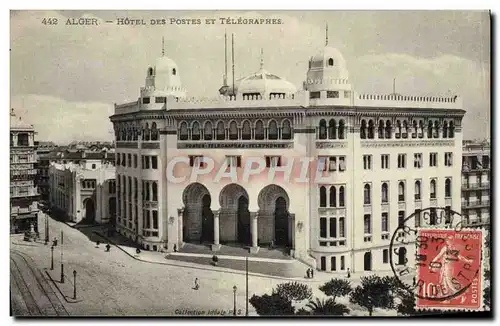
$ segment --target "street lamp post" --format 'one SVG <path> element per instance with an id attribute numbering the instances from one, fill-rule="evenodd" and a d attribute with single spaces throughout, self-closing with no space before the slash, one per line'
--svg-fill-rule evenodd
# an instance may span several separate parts
<path id="1" fill-rule="evenodd" d="M 248 256 L 246 256 L 246 310 L 245 314 L 247 317 L 249 312 L 248 309 L 248 304 L 249 300 L 248 295 L 249 297 L 248 288 Z"/>
<path id="2" fill-rule="evenodd" d="M 61 229 L 61 283 L 64 283 L 64 272 L 63 255 L 63 232 Z"/>
<path id="3" fill-rule="evenodd" d="M 237 287 L 235 284 L 233 287 L 233 314 L 234 316 L 238 315 L 236 313 L 236 295 Z"/>
<path id="4" fill-rule="evenodd" d="M 48 215 L 44 213 L 45 217 L 45 245 L 47 245 L 49 241 L 49 230 Z"/>
<path id="5" fill-rule="evenodd" d="M 51 268 L 49 269 L 54 270 L 54 256 L 53 258 L 54 252 L 54 246 L 51 246 Z"/>
<path id="6" fill-rule="evenodd" d="M 77 273 L 75 269 L 73 272 L 74 277 L 73 288 L 73 299 L 76 299 L 76 275 Z"/>

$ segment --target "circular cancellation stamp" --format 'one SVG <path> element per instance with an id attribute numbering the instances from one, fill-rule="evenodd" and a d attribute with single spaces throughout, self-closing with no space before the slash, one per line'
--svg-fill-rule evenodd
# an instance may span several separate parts
<path id="1" fill-rule="evenodd" d="M 484 265 L 485 233 L 483 228 L 467 228 L 463 226 L 462 215 L 448 208 L 431 207 L 417 211 L 405 219 L 401 220 L 391 239 L 390 246 L 390 264 L 395 276 L 405 288 L 412 290 L 415 297 L 415 310 L 460 310 L 483 311 Z"/>

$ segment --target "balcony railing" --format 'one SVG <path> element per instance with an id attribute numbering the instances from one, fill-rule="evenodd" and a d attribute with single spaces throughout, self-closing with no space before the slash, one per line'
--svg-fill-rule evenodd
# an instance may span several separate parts
<path id="1" fill-rule="evenodd" d="M 489 180 L 488 182 L 476 183 L 468 183 L 470 184 L 463 183 L 462 185 L 462 189 L 465 190 L 474 190 L 489 189 L 490 187 Z"/>
<path id="2" fill-rule="evenodd" d="M 467 202 L 463 202 L 462 204 L 462 208 L 472 208 L 489 207 L 490 205 L 490 201 L 488 200 L 484 200 L 480 201 L 472 201 L 468 203 Z"/>
<path id="3" fill-rule="evenodd" d="M 490 223 L 490 219 L 489 217 L 485 217 L 480 219 L 476 218 L 469 218 L 469 222 L 465 219 L 462 220 L 462 225 L 465 226 L 474 226 L 489 225 Z"/>

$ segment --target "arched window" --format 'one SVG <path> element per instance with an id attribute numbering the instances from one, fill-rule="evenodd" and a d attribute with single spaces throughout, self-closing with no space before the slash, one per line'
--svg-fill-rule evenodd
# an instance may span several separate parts
<path id="1" fill-rule="evenodd" d="M 448 177 L 445 181 L 445 197 L 451 197 L 451 179 L 449 178 Z"/>
<path id="2" fill-rule="evenodd" d="M 435 179 L 432 179 L 430 183 L 430 199 L 435 199 L 436 197 L 436 183 Z"/>
<path id="3" fill-rule="evenodd" d="M 379 122 L 378 133 L 378 138 L 380 139 L 384 139 L 384 123 L 381 119 Z"/>
<path id="4" fill-rule="evenodd" d="M 448 136 L 448 138 L 454 138 L 454 134 L 455 128 L 453 121 L 451 121 L 449 125 Z"/>
<path id="5" fill-rule="evenodd" d="M 206 121 L 204 127 L 204 140 L 212 140 L 213 136 L 213 130 L 212 123 L 210 121 Z"/>
<path id="6" fill-rule="evenodd" d="M 176 76 L 174 75 L 176 75 L 176 70 L 174 67 L 172 70 L 172 75 Z"/>
<path id="7" fill-rule="evenodd" d="M 388 185 L 387 183 L 383 183 L 381 187 L 382 201 L 382 203 L 387 203 L 388 201 Z"/>
<path id="8" fill-rule="evenodd" d="M 415 200 L 421 200 L 421 183 L 418 179 L 415 183 Z"/>
<path id="9" fill-rule="evenodd" d="M 374 139 L 374 133 L 375 129 L 374 128 L 374 124 L 373 120 L 369 120 L 368 127 L 368 139 Z"/>
<path id="10" fill-rule="evenodd" d="M 277 140 L 278 138 L 278 131 L 277 124 L 275 120 L 271 120 L 269 123 L 268 128 L 268 139 L 273 140 Z"/>
<path id="11" fill-rule="evenodd" d="M 340 120 L 339 123 L 338 135 L 338 139 L 344 139 L 345 124 L 344 120 Z"/>
<path id="12" fill-rule="evenodd" d="M 334 60 L 331 58 L 328 59 L 328 64 L 329 66 L 333 66 L 334 64 Z"/>
<path id="13" fill-rule="evenodd" d="M 408 138 L 408 123 L 405 119 L 403 122 L 402 138 L 404 139 Z"/>
<path id="14" fill-rule="evenodd" d="M 225 130 L 224 123 L 221 121 L 220 120 L 217 124 L 217 137 L 216 135 L 217 140 L 225 140 Z"/>
<path id="15" fill-rule="evenodd" d="M 385 138 L 387 139 L 391 139 L 392 137 L 392 126 L 390 121 L 388 120 L 386 121 L 385 134 Z"/>
<path id="16" fill-rule="evenodd" d="M 179 137 L 180 140 L 188 140 L 188 127 L 186 122 L 182 122 L 180 126 Z"/>
<path id="17" fill-rule="evenodd" d="M 192 125 L 192 132 L 191 139 L 194 140 L 199 140 L 201 139 L 201 135 L 200 128 L 198 121 L 194 121 Z"/>
<path id="18" fill-rule="evenodd" d="M 146 122 L 145 127 L 144 134 L 145 132 L 144 139 L 145 141 L 149 141 L 150 139 L 150 133 L 149 124 L 147 123 Z"/>
<path id="19" fill-rule="evenodd" d="M 291 124 L 289 120 L 287 119 L 283 121 L 282 126 L 282 139 L 291 139 Z"/>
<path id="20" fill-rule="evenodd" d="M 153 181 L 152 184 L 152 201 L 158 201 L 158 186 L 156 181 Z"/>
<path id="21" fill-rule="evenodd" d="M 366 122 L 367 121 L 363 120 L 361 122 L 360 134 L 360 138 L 362 139 L 366 139 L 367 134 L 366 136 L 367 131 L 366 128 L 367 130 Z"/>
<path id="22" fill-rule="evenodd" d="M 326 121 L 323 119 L 321 119 L 319 125 L 319 139 L 325 139 L 327 138 L 327 134 Z"/>
<path id="23" fill-rule="evenodd" d="M 413 138 L 417 138 L 418 128 L 418 124 L 417 120 L 414 120 L 413 123 L 412 139 Z"/>
<path id="24" fill-rule="evenodd" d="M 150 67 L 148 69 L 148 76 L 152 76 L 153 74 L 153 69 L 154 68 Z"/>
<path id="25" fill-rule="evenodd" d="M 367 205 L 371 204 L 371 188 L 369 184 L 365 184 L 364 189 L 364 204 Z"/>
<path id="26" fill-rule="evenodd" d="M 153 122 L 151 128 L 151 140 L 153 141 L 157 141 L 158 139 L 158 131 L 157 126 L 155 122 Z"/>
<path id="27" fill-rule="evenodd" d="M 232 121 L 229 126 L 229 139 L 232 140 L 237 140 L 238 138 L 238 127 L 235 121 Z"/>
<path id="28" fill-rule="evenodd" d="M 242 130 L 242 139 L 245 140 L 250 140 L 251 138 L 251 129 L 250 122 L 247 120 L 246 119 L 243 123 Z"/>
<path id="29" fill-rule="evenodd" d="M 403 181 L 400 181 L 398 187 L 398 201 L 400 202 L 404 202 L 405 200 L 405 185 Z"/>
<path id="30" fill-rule="evenodd" d="M 330 188 L 330 194 L 329 192 L 330 198 L 329 196 L 330 201 L 329 206 L 332 207 L 337 207 L 336 198 L 336 188 L 337 187 L 333 186 L 331 187 Z"/>
<path id="31" fill-rule="evenodd" d="M 432 138 L 433 136 L 433 125 L 432 121 L 429 121 L 428 123 L 427 134 L 427 138 Z"/>
<path id="32" fill-rule="evenodd" d="M 448 123 L 449 122 L 445 121 L 443 123 L 443 129 L 442 136 L 443 138 L 447 138 L 448 136 Z"/>
<path id="33" fill-rule="evenodd" d="M 262 121 L 260 120 L 258 120 L 255 125 L 255 139 L 258 140 L 263 140 L 264 138 L 264 126 Z"/>
<path id="34" fill-rule="evenodd" d="M 323 186 L 321 186 L 320 189 L 320 207 L 326 207 L 326 188 Z"/>
<path id="35" fill-rule="evenodd" d="M 395 138 L 397 139 L 401 138 L 402 132 L 402 126 L 400 120 L 397 120 L 396 123 L 396 129 Z"/>
<path id="36" fill-rule="evenodd" d="M 435 121 L 434 126 L 434 133 L 433 137 L 435 138 L 439 138 L 439 122 L 437 121 Z"/>
<path id="37" fill-rule="evenodd" d="M 418 138 L 424 138 L 424 124 L 422 120 L 420 120 L 419 123 L 419 133 Z"/>
<path id="38" fill-rule="evenodd" d="M 345 195 L 344 186 L 340 186 L 339 191 L 339 207 L 344 207 L 345 205 Z"/>
<path id="39" fill-rule="evenodd" d="M 337 138 L 336 121 L 333 119 L 332 118 L 329 122 L 328 131 L 328 139 L 335 139 Z"/>

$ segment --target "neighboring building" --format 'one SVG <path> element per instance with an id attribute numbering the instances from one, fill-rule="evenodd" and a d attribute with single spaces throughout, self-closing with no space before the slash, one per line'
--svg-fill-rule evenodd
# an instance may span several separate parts
<path id="1" fill-rule="evenodd" d="M 289 247 L 294 257 L 321 270 L 336 272 L 371 270 L 390 270 L 389 255 L 394 255 L 389 246 L 392 235 L 401 221 L 410 214 L 429 207 L 448 207 L 459 213 L 461 204 L 461 167 L 457 160 L 462 156 L 462 119 L 465 114 L 459 96 L 445 97 L 359 94 L 352 89 L 344 59 L 338 50 L 327 45 L 310 59 L 303 91 L 298 91 L 286 80 L 266 71 L 262 59 L 260 70 L 250 76 L 238 80 L 234 88 L 236 96 L 221 96 L 211 100 L 184 98 L 185 92 L 180 80 L 181 71 L 174 61 L 163 55 L 146 71 L 146 79 L 137 101 L 115 106 L 115 114 L 110 118 L 115 127 L 117 180 L 117 231 L 149 249 L 173 251 L 174 246 L 181 248 L 185 242 L 208 243 L 217 251 L 222 244 L 235 243 L 250 247 L 251 253 L 272 242 L 279 247 Z M 319 162 L 326 179 L 319 183 L 298 184 L 278 178 L 269 182 L 267 177 L 232 181 L 226 177 L 215 183 L 212 175 L 190 183 L 189 176 L 192 171 L 203 166 L 202 157 L 210 157 L 229 171 L 235 171 L 240 175 L 252 157 L 265 158 L 266 169 L 287 166 L 292 158 L 312 157 Z M 178 183 L 167 180 L 167 170 L 178 157 L 190 158 L 176 166 L 176 176 L 188 176 L 186 181 Z M 408 259 L 412 265 L 414 244 L 396 249 L 398 261 Z"/>
<path id="2" fill-rule="evenodd" d="M 51 162 L 49 167 L 50 187 L 50 203 L 53 213 L 58 215 L 68 221 L 77 223 L 82 221 L 86 223 L 110 223 L 114 225 L 116 213 L 116 197 L 115 168 L 113 164 L 108 162 L 105 157 L 107 153 L 91 153 L 94 154 L 100 154 L 100 157 L 85 158 L 86 154 L 92 154 L 83 152 L 79 159 L 79 163 L 67 162 L 69 163 L 61 163 Z M 74 155 L 70 155 L 70 161 L 77 159 Z"/>
<path id="3" fill-rule="evenodd" d="M 462 203 L 461 212 L 465 223 L 472 225 L 489 225 L 490 221 L 491 208 L 490 195 L 491 166 L 490 143 L 485 141 L 481 142 L 472 142 L 468 141 L 464 143 L 462 157 Z"/>
<path id="4" fill-rule="evenodd" d="M 16 233 L 26 231 L 33 227 L 36 232 L 38 229 L 37 223 L 38 205 L 38 193 L 35 184 L 36 171 L 35 166 L 36 161 L 35 142 L 35 131 L 32 125 L 28 124 L 15 114 L 12 108 L 10 115 L 10 195 L 11 233 Z"/>
<path id="5" fill-rule="evenodd" d="M 53 151 L 57 149 L 57 145 L 52 142 L 39 142 L 35 141 L 36 153 L 37 158 L 36 159 L 37 163 L 35 165 L 37 172 L 35 183 L 35 187 L 36 186 L 40 195 L 40 203 L 48 203 L 49 199 L 49 174 L 48 172 L 50 163 L 49 154 Z"/>

